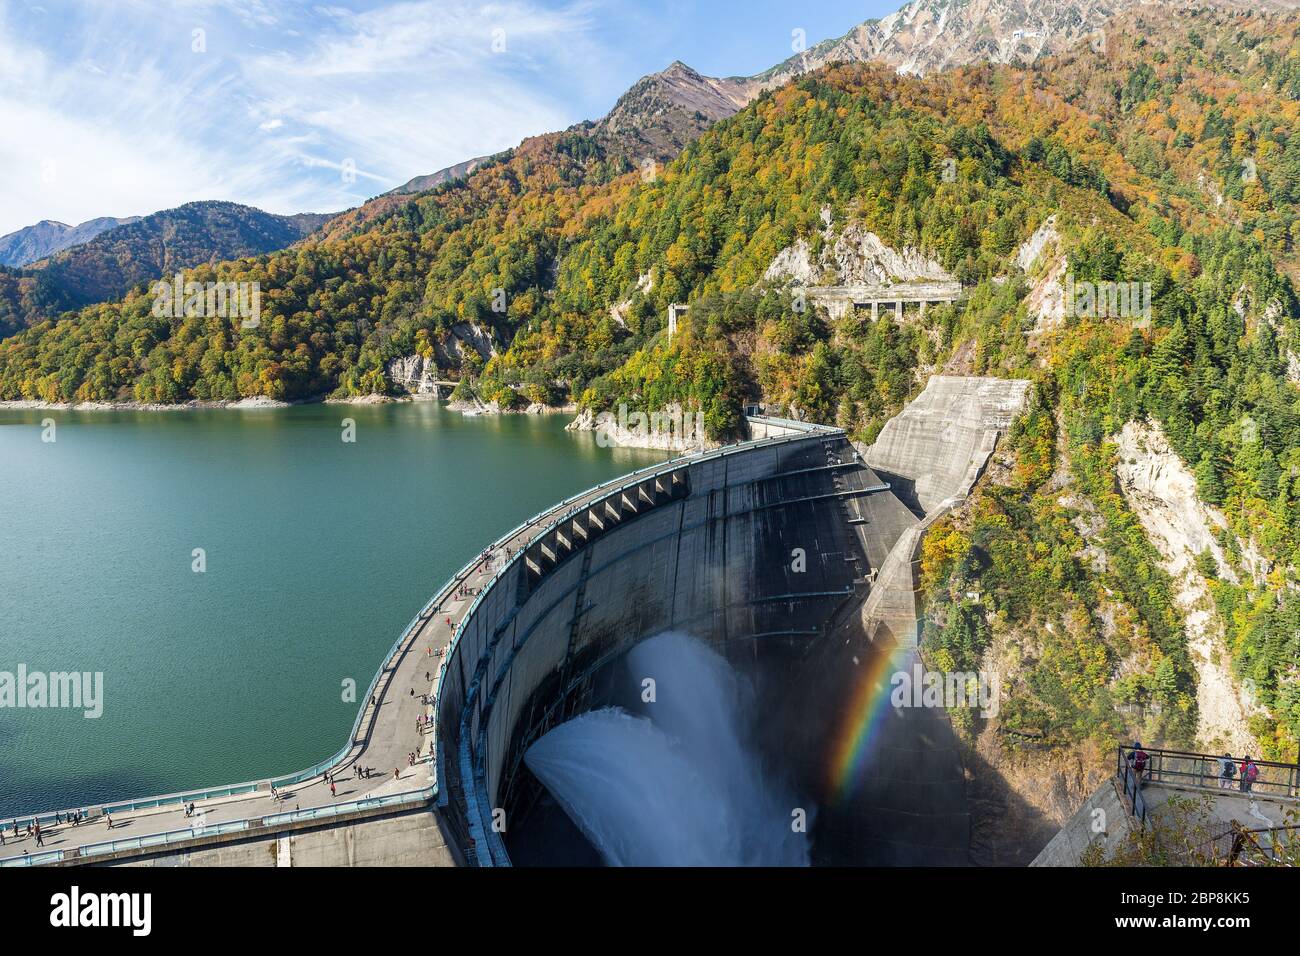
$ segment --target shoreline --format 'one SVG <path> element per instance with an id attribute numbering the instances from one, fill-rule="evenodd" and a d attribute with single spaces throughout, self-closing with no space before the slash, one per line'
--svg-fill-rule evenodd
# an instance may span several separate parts
<path id="1" fill-rule="evenodd" d="M 494 403 L 486 404 L 476 400 L 452 400 L 410 395 L 394 396 L 372 394 L 343 398 L 322 396 L 288 402 L 259 397 L 213 401 L 194 400 L 173 404 L 126 401 L 98 401 L 71 403 L 34 400 L 0 400 L 0 411 L 141 412 L 170 413 L 213 410 L 255 411 L 274 410 L 306 405 L 344 405 L 363 406 L 393 404 L 436 403 L 467 418 L 518 415 L 528 416 L 552 414 L 573 416 L 565 430 L 573 432 L 595 432 L 594 419 L 589 413 L 580 412 L 575 402 L 553 407 L 536 404 L 514 409 L 501 409 Z M 682 454 L 706 451 L 720 446 L 716 443 L 699 443 L 648 438 L 633 431 L 613 429 L 604 436 L 609 447 L 667 452 Z"/>
<path id="2" fill-rule="evenodd" d="M 271 410 L 308 405 L 357 405 L 410 404 L 427 402 L 442 404 L 450 410 L 473 415 L 537 414 L 560 413 L 573 414 L 576 408 L 572 405 L 505 410 L 483 405 L 472 411 L 456 402 L 420 396 L 392 396 L 374 394 L 363 396 L 341 397 L 322 396 L 291 401 L 283 401 L 260 397 L 253 397 L 236 400 L 191 400 L 181 403 L 150 403 L 127 401 L 51 402 L 25 399 L 0 400 L 0 410 L 117 411 L 178 412 L 198 410 Z"/>
<path id="3" fill-rule="evenodd" d="M 48 402 L 40 400 L 0 400 L 0 410 L 119 411 L 175 412 L 180 411 L 222 409 L 277 409 L 303 404 L 322 404 L 323 400 L 288 402 L 262 398 L 252 399 L 208 401 L 194 400 L 182 403 L 146 403 L 130 401 Z"/>

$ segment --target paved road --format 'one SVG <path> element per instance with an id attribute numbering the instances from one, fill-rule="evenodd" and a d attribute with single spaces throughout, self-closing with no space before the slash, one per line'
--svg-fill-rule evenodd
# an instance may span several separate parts
<path id="1" fill-rule="evenodd" d="M 480 557 L 441 604 L 431 610 L 381 676 L 375 692 L 376 703 L 366 702 L 353 749 L 332 771 L 335 792 L 321 776 L 281 790 L 274 798 L 268 791 L 209 799 L 195 806 L 197 820 L 187 817 L 180 804 L 113 815 L 111 830 L 102 816 L 76 827 L 66 824 L 42 827 L 43 846 L 26 836 L 26 825 L 20 816 L 19 838 L 15 838 L 12 821 L 5 821 L 5 844 L 0 847 L 0 859 L 39 853 L 192 828 L 198 821 L 205 825 L 350 802 L 363 798 L 426 789 L 432 782 L 433 727 L 417 730 L 417 716 L 433 714 L 432 699 L 441 662 L 439 651 L 450 643 L 454 630 L 471 606 L 474 596 L 500 568 L 506 551 L 516 554 L 539 529 L 566 511 L 581 507 L 605 491 L 594 489 L 577 500 L 548 511 L 499 546 L 489 557 Z M 374 769 L 371 778 L 355 778 L 355 766 Z M 422 760 L 410 766 L 409 755 L 418 748 Z M 428 694 L 429 704 L 422 703 L 421 694 Z"/>

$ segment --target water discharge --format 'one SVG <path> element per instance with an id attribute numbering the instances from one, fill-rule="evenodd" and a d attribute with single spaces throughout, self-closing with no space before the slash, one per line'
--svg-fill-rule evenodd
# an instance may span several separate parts
<path id="1" fill-rule="evenodd" d="M 780 776 L 767 770 L 751 736 L 757 714 L 752 686 L 723 659 L 700 641 L 679 632 L 664 632 L 637 645 L 626 656 L 625 665 L 641 695 L 634 712 L 614 706 L 588 712 L 552 730 L 528 748 L 525 763 L 609 865 L 678 866 L 809 865 L 812 814 L 799 805 Z"/>

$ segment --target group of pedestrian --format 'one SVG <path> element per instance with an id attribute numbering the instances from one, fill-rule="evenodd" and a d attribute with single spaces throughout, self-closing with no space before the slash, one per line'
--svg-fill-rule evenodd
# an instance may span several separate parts
<path id="1" fill-rule="evenodd" d="M 1219 767 L 1217 776 L 1219 790 L 1233 790 L 1233 780 L 1237 781 L 1239 791 L 1247 793 L 1252 792 L 1253 786 L 1259 775 L 1259 767 L 1250 755 L 1245 756 L 1239 763 L 1228 751 L 1216 759 Z M 1141 743 L 1135 740 L 1127 756 L 1126 760 L 1138 783 L 1141 784 L 1149 763 L 1149 756 L 1142 748 Z"/>
<path id="2" fill-rule="evenodd" d="M 39 819 L 34 817 L 28 820 L 24 829 L 18 819 L 13 819 L 11 832 L 7 834 L 9 828 L 0 826 L 0 846 L 7 846 L 10 841 L 19 842 L 25 838 L 34 840 L 36 846 L 41 847 L 45 845 L 45 837 L 52 833 L 60 826 L 66 825 L 76 828 L 88 818 L 85 810 L 70 810 L 65 813 L 61 811 L 56 812 L 52 823 L 48 822 L 44 828 Z"/>
<path id="3" fill-rule="evenodd" d="M 1243 792 L 1252 792 L 1252 787 L 1259 774 L 1259 767 L 1248 754 L 1238 765 L 1230 753 L 1226 752 L 1218 759 L 1219 769 L 1219 788 L 1225 790 L 1231 790 L 1233 785 L 1233 778 L 1237 779 L 1239 790 Z"/>

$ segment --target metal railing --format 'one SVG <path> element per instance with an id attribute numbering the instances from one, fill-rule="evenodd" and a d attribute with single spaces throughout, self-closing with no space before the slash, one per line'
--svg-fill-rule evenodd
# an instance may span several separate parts
<path id="1" fill-rule="evenodd" d="M 1224 860 L 1224 865 L 1231 867 L 1273 865 L 1285 862 L 1288 855 L 1293 855 L 1296 842 L 1300 837 L 1300 826 L 1288 825 L 1260 828 L 1246 828 L 1234 820 L 1231 825 L 1231 843 Z"/>
<path id="2" fill-rule="evenodd" d="M 1142 751 L 1147 755 L 1141 776 L 1143 784 L 1152 783 L 1212 790 L 1243 792 L 1288 799 L 1300 798 L 1300 769 L 1297 765 L 1254 759 L 1250 762 L 1259 769 L 1254 782 L 1244 780 L 1242 771 L 1243 755 L 1232 757 L 1235 775 L 1227 779 L 1221 776 L 1222 761 L 1229 758 L 1217 755 L 1144 747 Z M 1134 748 L 1130 745 L 1117 746 L 1116 772 L 1122 779 L 1133 762 Z"/>
<path id="3" fill-rule="evenodd" d="M 253 833 L 273 830 L 290 824 L 330 819 L 345 814 L 427 803 L 436 795 L 436 784 L 419 790 L 407 791 L 375 797 L 366 797 L 344 803 L 207 824 L 197 822 L 188 827 L 135 837 L 103 841 L 64 850 L 55 850 L 0 859 L 0 867 L 15 867 L 41 865 L 135 850 L 146 850 L 231 833 Z"/>
<path id="4" fill-rule="evenodd" d="M 65 857 L 65 850 L 44 851 L 34 854 L 28 854 L 0 859 L 0 867 L 18 867 L 44 865 L 62 861 Z"/>
<path id="5" fill-rule="evenodd" d="M 1123 783 L 1125 797 L 1128 802 L 1131 813 L 1140 826 L 1145 826 L 1147 818 L 1147 810 L 1144 797 L 1142 793 L 1139 775 L 1132 766 L 1124 765 L 1120 772 Z"/>

